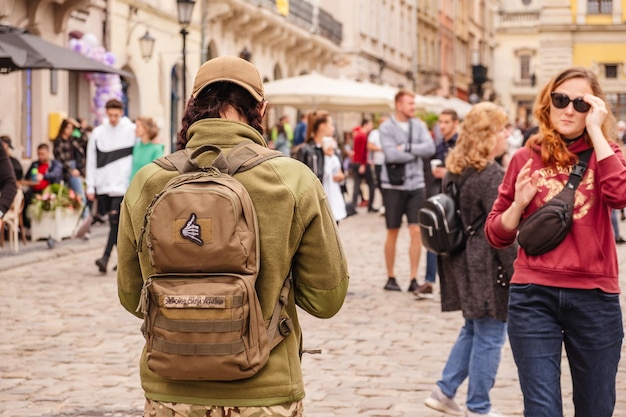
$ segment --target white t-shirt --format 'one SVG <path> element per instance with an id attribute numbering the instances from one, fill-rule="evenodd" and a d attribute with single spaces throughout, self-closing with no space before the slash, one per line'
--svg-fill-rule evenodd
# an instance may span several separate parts
<path id="1" fill-rule="evenodd" d="M 347 216 L 345 202 L 340 184 L 334 181 L 333 176 L 341 170 L 341 163 L 339 159 L 336 155 L 324 155 L 324 166 L 323 187 L 326 193 L 331 210 L 336 221 L 339 221 L 343 219 Z"/>
<path id="2" fill-rule="evenodd" d="M 371 143 L 378 148 L 381 149 L 380 133 L 378 129 L 376 129 L 371 131 L 368 137 L 368 143 Z M 375 165 L 383 165 L 385 160 L 383 150 L 377 151 L 370 151 L 371 155 L 370 158 Z"/>

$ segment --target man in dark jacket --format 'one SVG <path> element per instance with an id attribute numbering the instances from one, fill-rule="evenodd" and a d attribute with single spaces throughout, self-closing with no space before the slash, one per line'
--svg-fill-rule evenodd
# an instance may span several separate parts
<path id="1" fill-rule="evenodd" d="M 3 232 L 2 225 L 2 219 L 5 213 L 7 212 L 11 205 L 15 196 L 17 190 L 16 179 L 10 163 L 8 155 L 4 147 L 0 146 L 0 232 Z"/>
<path id="2" fill-rule="evenodd" d="M 21 179 L 23 176 L 23 168 L 19 160 L 11 155 L 10 149 L 13 149 L 11 137 L 5 135 L 1 135 L 0 139 L 4 148 L 13 167 L 14 173 L 16 179 Z"/>
<path id="3" fill-rule="evenodd" d="M 454 109 L 446 108 L 441 111 L 438 118 L 438 124 L 435 131 L 435 139 L 436 147 L 435 154 L 430 158 L 425 159 L 424 164 L 424 174 L 426 182 L 426 198 L 442 192 L 442 180 L 447 171 L 445 167 L 445 160 L 448 154 L 449 150 L 455 146 L 458 136 L 458 114 Z M 425 282 L 418 287 L 414 292 L 417 298 L 432 298 L 433 292 L 433 284 L 435 283 L 437 271 L 437 256 L 433 253 L 427 250 Z"/>

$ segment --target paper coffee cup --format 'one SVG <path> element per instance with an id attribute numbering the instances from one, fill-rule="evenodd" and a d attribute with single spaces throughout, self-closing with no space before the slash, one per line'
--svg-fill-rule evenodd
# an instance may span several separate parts
<path id="1" fill-rule="evenodd" d="M 438 167 L 442 167 L 443 166 L 443 162 L 439 159 L 432 159 L 430 162 L 431 166 L 431 170 L 433 170 Z"/>

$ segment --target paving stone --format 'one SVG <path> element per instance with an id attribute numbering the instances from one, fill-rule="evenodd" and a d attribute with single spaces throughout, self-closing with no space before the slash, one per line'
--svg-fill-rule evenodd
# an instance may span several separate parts
<path id="1" fill-rule="evenodd" d="M 143 338 L 139 331 L 141 321 L 124 310 L 119 304 L 114 273 L 100 275 L 92 262 L 101 255 L 106 233 L 101 233 L 82 246 L 64 240 L 54 249 L 29 249 L 20 255 L 8 256 L 0 249 L 0 283 L 3 299 L 0 309 L 3 336 L 0 340 L 0 417 L 141 417 L 144 402 L 138 374 L 138 365 Z M 433 300 L 417 300 L 408 292 L 390 293 L 382 290 L 386 277 L 382 247 L 385 238 L 384 219 L 362 213 L 342 221 L 339 229 L 350 266 L 351 280 L 349 294 L 341 311 L 329 320 L 315 319 L 300 311 L 305 348 L 322 348 L 322 355 L 304 355 L 302 362 L 307 396 L 304 402 L 307 417 L 401 416 L 440 417 L 440 414 L 422 405 L 438 379 L 463 322 L 461 312 L 441 313 L 437 285 Z M 498 376 L 491 394 L 495 408 L 509 417 L 522 415 L 522 402 L 517 373 L 509 346 L 505 344 Z M 402 288 L 408 287 L 408 232 L 402 228 L 398 244 L 397 277 Z M 614 417 L 626 417 L 626 360 L 621 361 L 618 376 L 618 397 Z M 571 382 L 566 359 L 562 361 L 565 416 L 572 417 Z M 626 288 L 626 244 L 618 247 L 622 287 Z M 457 393 L 457 401 L 464 405 L 467 392 L 466 382 Z M 419 277 L 423 277 L 424 261 L 423 257 Z"/>

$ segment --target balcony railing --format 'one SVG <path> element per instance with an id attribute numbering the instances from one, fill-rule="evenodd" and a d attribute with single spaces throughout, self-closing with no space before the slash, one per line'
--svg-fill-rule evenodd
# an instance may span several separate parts
<path id="1" fill-rule="evenodd" d="M 318 28 L 320 35 L 321 35 L 329 39 L 336 44 L 340 45 L 342 41 L 342 23 L 334 19 L 329 13 L 322 9 L 319 9 L 318 16 Z"/>
<path id="2" fill-rule="evenodd" d="M 540 11 L 522 11 L 514 12 L 500 11 L 498 14 L 500 26 L 530 26 L 535 24 L 539 21 L 540 17 Z"/>
<path id="3" fill-rule="evenodd" d="M 298 27 L 305 28 L 326 38 L 338 45 L 342 43 L 342 23 L 333 18 L 331 14 L 321 8 L 318 9 L 317 29 L 314 26 L 314 8 L 312 4 L 303 0 L 289 0 L 289 13 L 287 20 Z M 246 0 L 250 3 L 267 8 L 272 9 L 276 12 L 276 0 Z"/>

